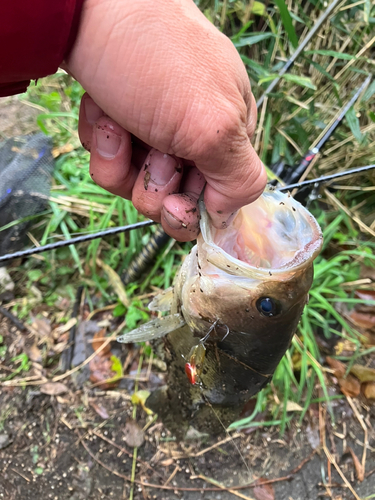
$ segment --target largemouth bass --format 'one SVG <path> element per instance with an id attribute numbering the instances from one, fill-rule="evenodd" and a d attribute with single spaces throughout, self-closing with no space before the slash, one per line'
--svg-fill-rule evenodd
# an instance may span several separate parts
<path id="1" fill-rule="evenodd" d="M 159 339 L 158 346 L 168 366 L 168 386 L 153 393 L 146 402 L 147 406 L 156 411 L 170 430 L 181 437 L 190 423 L 199 429 L 217 433 L 220 427 L 207 429 L 211 407 L 226 426 L 239 415 L 245 403 L 270 381 L 277 366 L 290 344 L 307 300 L 313 277 L 313 261 L 321 249 L 322 237 L 320 227 L 312 215 L 292 197 L 268 187 L 257 201 L 241 209 L 230 227 L 222 229 L 213 228 L 203 202 L 200 203 L 201 231 L 196 244 L 184 261 L 176 277 L 174 286 L 154 298 L 149 307 L 153 311 L 169 312 L 167 316 L 155 319 L 117 339 L 123 343 Z"/>

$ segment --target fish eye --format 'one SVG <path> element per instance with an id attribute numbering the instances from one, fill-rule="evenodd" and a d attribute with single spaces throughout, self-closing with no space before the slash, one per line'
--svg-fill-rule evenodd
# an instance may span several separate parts
<path id="1" fill-rule="evenodd" d="M 268 297 L 262 297 L 257 300 L 257 301 L 256 305 L 259 312 L 264 316 L 268 317 L 272 317 L 278 315 L 280 312 L 280 304 L 275 299 Z"/>

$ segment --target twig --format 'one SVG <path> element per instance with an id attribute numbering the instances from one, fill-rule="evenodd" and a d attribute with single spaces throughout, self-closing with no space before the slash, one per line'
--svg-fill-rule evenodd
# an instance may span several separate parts
<path id="1" fill-rule="evenodd" d="M 99 432 L 95 429 L 91 432 L 101 439 L 119 450 L 123 453 L 127 455 L 131 458 L 133 458 L 133 454 L 126 449 L 122 447 L 112 440 L 108 438 Z M 149 463 L 137 457 L 136 459 L 138 463 L 139 463 L 151 470 L 155 473 L 162 477 L 162 475 L 157 472 Z"/>
<path id="2" fill-rule="evenodd" d="M 341 469 L 337 463 L 333 455 L 331 454 L 326 445 L 325 432 L 325 418 L 324 420 L 321 410 L 319 413 L 320 432 L 321 446 L 329 462 L 333 465 L 345 484 L 350 490 L 354 496 L 356 500 L 361 500 L 349 482 L 346 478 Z M 319 408 L 321 409 L 321 404 L 319 404 Z"/>
<path id="3" fill-rule="evenodd" d="M 180 469 L 178 465 L 176 465 L 174 470 L 170 475 L 166 481 L 165 480 L 164 486 L 168 485 L 170 482 L 172 480 L 179 470 Z"/>
<path id="4" fill-rule="evenodd" d="M 217 485 L 219 489 L 226 491 L 236 496 L 245 500 L 253 500 L 253 499 L 243 494 L 238 492 L 231 488 L 229 488 L 214 480 L 203 475 L 204 474 L 199 474 L 197 477 L 211 484 Z"/>
<path id="5" fill-rule="evenodd" d="M 359 413 L 357 408 L 352 399 L 350 396 L 346 396 L 346 398 L 354 413 L 364 432 L 364 442 L 363 447 L 362 460 L 361 464 L 363 469 L 363 473 L 365 473 L 365 468 L 366 458 L 368 439 L 368 431 L 363 419 Z"/>
<path id="6" fill-rule="evenodd" d="M 331 200 L 331 202 L 347 214 L 352 220 L 356 222 L 359 227 L 365 232 L 366 232 L 372 235 L 371 236 L 375 237 L 375 231 L 374 231 L 363 222 L 356 216 L 352 214 L 350 210 L 345 207 L 333 194 L 326 189 L 324 191 L 326 196 Z"/>
<path id="7" fill-rule="evenodd" d="M 30 479 L 15 469 L 13 468 L 9 469 L 11 470 L 15 473 L 17 474 L 25 480 L 25 481 L 30 482 Z"/>
<path id="8" fill-rule="evenodd" d="M 240 433 L 236 433 L 231 436 L 229 436 L 214 444 L 209 447 L 204 449 L 197 453 L 193 455 L 189 455 L 190 458 L 192 456 L 196 458 L 201 456 L 210 451 L 220 446 L 241 436 L 241 434 Z"/>
<path id="9" fill-rule="evenodd" d="M 131 477 L 125 475 L 111 469 L 105 464 L 92 452 L 84 441 L 82 436 L 76 428 L 76 432 L 79 437 L 78 442 L 81 443 L 89 455 L 100 465 L 105 469 L 115 475 L 131 483 Z M 161 489 L 173 491 L 202 491 L 202 487 L 188 487 L 166 486 L 149 483 L 140 480 L 134 479 L 134 483 L 138 484 L 142 486 L 157 489 Z M 286 476 L 264 481 L 262 481 L 262 485 L 274 483 L 292 479 L 293 476 L 312 458 L 316 451 L 314 451 Z M 244 485 L 231 487 L 231 490 L 238 490 L 250 488 L 257 486 L 257 483 L 253 481 L 251 483 Z M 204 491 L 221 491 L 223 488 L 215 487 L 205 487 Z"/>
<path id="10" fill-rule="evenodd" d="M 323 448 L 328 460 L 333 464 L 336 470 L 344 482 L 347 487 L 349 488 L 356 500 L 361 500 L 349 482 L 346 478 L 338 464 L 336 463 L 335 459 L 331 454 L 327 448 L 325 444 L 324 443 Z"/>

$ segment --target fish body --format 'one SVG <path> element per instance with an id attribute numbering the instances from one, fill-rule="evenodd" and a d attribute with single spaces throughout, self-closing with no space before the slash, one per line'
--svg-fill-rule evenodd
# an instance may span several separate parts
<path id="1" fill-rule="evenodd" d="M 177 415 L 171 419 L 171 415 L 178 412 L 182 420 L 178 425 L 192 423 L 201 430 L 206 430 L 207 404 L 215 409 L 224 423 L 228 424 L 236 418 L 247 401 L 270 381 L 277 366 L 290 344 L 307 300 L 313 277 L 313 261 L 321 249 L 322 235 L 318 224 L 312 215 L 289 195 L 268 187 L 258 200 L 240 210 L 234 221 L 228 228 L 214 229 L 202 201 L 200 205 L 201 219 L 201 232 L 194 247 L 184 261 L 172 287 L 155 298 L 150 305 L 151 310 L 168 311 L 169 315 L 154 322 L 152 328 L 147 324 L 123 336 L 123 341 L 136 341 L 164 337 L 159 346 L 168 365 L 168 386 L 161 391 L 152 394 L 147 403 L 176 432 Z M 191 371 L 192 363 L 184 358 L 192 353 L 199 361 L 199 370 Z"/>

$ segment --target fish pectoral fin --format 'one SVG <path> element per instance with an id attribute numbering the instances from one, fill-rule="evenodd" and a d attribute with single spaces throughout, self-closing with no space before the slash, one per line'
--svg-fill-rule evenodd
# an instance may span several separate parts
<path id="1" fill-rule="evenodd" d="M 116 341 L 123 343 L 140 342 L 152 340 L 160 338 L 177 329 L 185 325 L 185 319 L 179 314 L 176 314 L 154 319 L 147 323 L 129 332 L 117 337 Z"/>
<path id="2" fill-rule="evenodd" d="M 170 311 L 172 304 L 174 296 L 174 287 L 171 287 L 155 296 L 148 306 L 151 311 L 158 311 L 163 312 Z"/>

